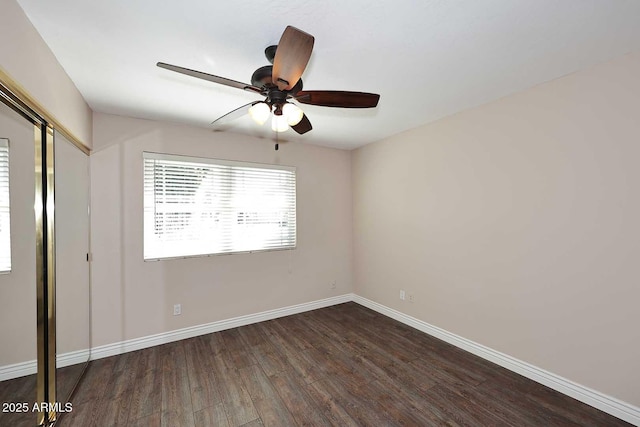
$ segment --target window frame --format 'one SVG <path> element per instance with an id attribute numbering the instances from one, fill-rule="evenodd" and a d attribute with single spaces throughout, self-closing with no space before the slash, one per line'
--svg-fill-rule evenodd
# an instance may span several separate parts
<path id="1" fill-rule="evenodd" d="M 10 185 L 10 142 L 8 138 L 0 138 L 0 150 L 6 151 L 6 174 L 7 178 L 6 183 L 6 196 L 7 204 L 6 206 L 8 219 L 7 222 L 8 229 L 7 248 L 1 248 L 3 252 L 7 249 L 8 268 L 4 270 L 0 263 L 0 274 L 7 274 L 11 273 L 12 269 L 11 227 L 11 209 L 10 196 L 11 192 Z M 0 191 L 4 191 L 5 187 L 0 184 Z"/>
<path id="2" fill-rule="evenodd" d="M 144 262 L 152 262 L 176 259 L 182 259 L 257 253 L 265 252 L 293 250 L 297 248 L 298 233 L 297 224 L 297 170 L 296 166 L 270 164 L 215 158 L 153 152 L 149 151 L 142 151 L 143 162 L 142 169 L 143 179 L 143 199 L 142 203 L 143 217 L 142 237 L 143 241 L 142 253 Z M 147 197 L 146 188 L 146 180 L 145 173 L 147 160 L 162 160 L 174 162 L 191 163 L 207 165 L 212 165 L 217 167 L 267 169 L 289 172 L 293 174 L 293 207 L 294 219 L 293 244 L 288 246 L 274 247 L 246 250 L 233 250 L 217 252 L 162 256 L 150 256 L 147 258 L 145 254 L 145 247 L 147 239 L 146 234 L 148 227 L 146 223 L 147 208 L 145 198 Z"/>

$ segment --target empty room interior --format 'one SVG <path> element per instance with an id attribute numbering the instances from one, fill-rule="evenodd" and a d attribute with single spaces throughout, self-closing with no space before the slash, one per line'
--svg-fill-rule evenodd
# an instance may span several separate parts
<path id="1" fill-rule="evenodd" d="M 640 2 L 628 0 L 337 1 L 127 2 L 0 0 L 0 426 L 284 426 L 307 425 L 363 426 L 496 425 L 525 426 L 640 426 L 640 63 Z"/>

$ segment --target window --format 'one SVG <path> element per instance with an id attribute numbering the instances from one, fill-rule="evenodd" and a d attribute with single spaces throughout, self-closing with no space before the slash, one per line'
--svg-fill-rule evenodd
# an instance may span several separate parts
<path id="1" fill-rule="evenodd" d="M 10 227 L 10 209 L 9 186 L 9 143 L 8 139 L 0 138 L 0 272 L 9 272 L 11 269 L 11 250 Z"/>
<path id="2" fill-rule="evenodd" d="M 148 153 L 143 153 L 144 163 L 144 260 L 167 258 L 296 248 L 296 170 L 292 167 Z"/>

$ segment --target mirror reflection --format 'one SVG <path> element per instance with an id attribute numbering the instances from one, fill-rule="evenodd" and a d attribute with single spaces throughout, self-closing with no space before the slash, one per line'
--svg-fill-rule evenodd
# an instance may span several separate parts
<path id="1" fill-rule="evenodd" d="M 0 401 L 4 407 L 0 411 L 0 426 L 35 426 L 37 421 L 37 414 L 31 411 L 36 399 L 37 317 L 36 276 L 36 231 L 34 211 L 35 189 L 35 159 L 34 125 L 3 103 L 0 103 Z"/>
<path id="2" fill-rule="evenodd" d="M 90 339 L 89 284 L 89 157 L 70 142 L 60 133 L 54 133 L 55 160 L 55 223 L 56 267 L 56 333 L 57 361 L 57 401 L 67 402 L 89 358 Z"/>

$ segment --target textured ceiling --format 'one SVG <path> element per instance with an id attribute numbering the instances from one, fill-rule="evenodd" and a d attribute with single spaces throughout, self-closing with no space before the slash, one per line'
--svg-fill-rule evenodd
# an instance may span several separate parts
<path id="1" fill-rule="evenodd" d="M 140 0 L 83 1 L 79 0 L 17 0 L 94 111 L 152 119 L 179 122 L 205 127 L 217 117 L 258 98 L 255 94 L 167 71 L 154 66 L 158 60 L 248 83 L 255 68 L 268 64 L 262 50 L 269 45 L 277 43 L 286 25 L 293 25 L 315 36 L 315 48 L 303 77 L 305 89 L 367 91 L 382 95 L 377 109 L 351 110 L 301 105 L 315 128 L 301 137 L 290 130 L 281 135 L 281 139 L 351 149 L 598 63 L 640 49 L 640 0 L 422 0 L 366 1 L 360 0 L 236 1 L 184 0 L 179 2 Z M 233 121 L 226 131 L 273 138 L 269 125 L 259 126 L 246 116 Z"/>

